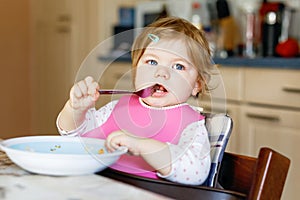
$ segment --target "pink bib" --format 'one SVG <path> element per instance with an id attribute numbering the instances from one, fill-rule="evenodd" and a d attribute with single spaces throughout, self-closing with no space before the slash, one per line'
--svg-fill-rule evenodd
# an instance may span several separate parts
<path id="1" fill-rule="evenodd" d="M 204 119 L 204 117 L 194 110 L 187 104 L 182 104 L 182 105 L 163 108 L 155 108 L 146 106 L 141 103 L 139 97 L 135 95 L 130 95 L 128 96 L 123 96 L 116 105 L 107 121 L 99 127 L 85 134 L 84 137 L 91 137 L 104 139 L 112 132 L 119 130 L 125 130 L 130 133 L 140 137 L 149 138 L 164 142 L 168 142 L 173 144 L 177 144 L 184 129 L 191 123 Z M 140 176 L 145 176 L 151 178 L 157 178 L 155 170 L 142 159 L 141 157 L 133 156 L 126 154 L 121 157 L 116 164 L 114 164 L 111 168 L 132 174 L 136 174 Z"/>

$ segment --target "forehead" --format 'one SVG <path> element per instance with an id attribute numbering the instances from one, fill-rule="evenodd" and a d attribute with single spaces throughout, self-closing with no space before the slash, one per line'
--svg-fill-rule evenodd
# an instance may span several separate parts
<path id="1" fill-rule="evenodd" d="M 186 44 L 183 40 L 175 39 L 168 40 L 166 39 L 161 39 L 157 42 L 151 42 L 146 49 L 145 53 L 150 52 L 148 51 L 155 52 L 155 50 L 157 50 L 161 52 L 165 52 L 170 53 L 185 60 L 190 61 L 190 59 L 189 54 L 187 49 Z"/>

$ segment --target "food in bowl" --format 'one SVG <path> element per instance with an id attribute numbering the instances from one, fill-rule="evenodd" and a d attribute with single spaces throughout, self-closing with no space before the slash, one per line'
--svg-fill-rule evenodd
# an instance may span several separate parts
<path id="1" fill-rule="evenodd" d="M 119 158 L 119 157 L 127 152 L 127 147 L 122 147 L 114 152 L 107 152 L 104 145 L 105 140 L 90 138 L 58 136 L 29 136 L 25 137 L 19 137 L 5 140 L 0 143 L 1 148 L 15 164 L 28 171 L 33 173 L 58 176 L 77 175 L 91 174 L 102 170 L 115 163 Z"/>

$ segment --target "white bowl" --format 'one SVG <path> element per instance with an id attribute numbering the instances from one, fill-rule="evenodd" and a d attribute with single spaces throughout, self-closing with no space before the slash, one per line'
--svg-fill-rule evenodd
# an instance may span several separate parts
<path id="1" fill-rule="evenodd" d="M 28 171 L 34 173 L 59 176 L 78 175 L 91 174 L 102 170 L 116 162 L 122 154 L 127 153 L 127 148 L 123 147 L 112 153 L 106 152 L 104 145 L 104 140 L 90 138 L 57 136 L 27 136 L 25 137 L 21 137 L 4 140 L 0 144 L 1 148 L 15 164 Z"/>

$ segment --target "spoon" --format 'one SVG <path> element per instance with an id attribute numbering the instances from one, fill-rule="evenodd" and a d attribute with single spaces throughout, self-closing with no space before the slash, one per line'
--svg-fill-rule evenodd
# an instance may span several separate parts
<path id="1" fill-rule="evenodd" d="M 141 97 L 146 97 L 151 95 L 149 91 L 147 90 L 132 91 L 128 90 L 120 90 L 116 89 L 118 90 L 104 89 L 99 90 L 97 91 L 101 94 L 105 94 L 103 95 L 108 94 L 108 95 L 115 94 L 133 94 L 137 95 Z"/>

